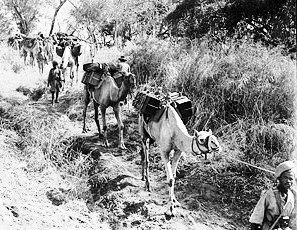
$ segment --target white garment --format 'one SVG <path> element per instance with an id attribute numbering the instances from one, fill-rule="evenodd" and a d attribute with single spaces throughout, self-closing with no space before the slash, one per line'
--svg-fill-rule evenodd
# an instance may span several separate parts
<path id="1" fill-rule="evenodd" d="M 277 216 L 280 215 L 281 211 L 280 211 L 277 203 L 277 199 L 275 195 L 275 193 L 281 194 L 280 193 L 277 189 L 270 189 L 264 192 L 263 192 L 255 208 L 254 209 L 249 221 L 250 223 L 254 223 L 262 225 L 262 230 L 268 230 L 273 223 Z M 289 189 L 288 194 L 287 200 L 285 203 L 285 200 L 281 199 L 281 209 L 285 209 L 283 211 L 283 216 L 289 216 L 290 218 L 290 227 L 293 226 L 292 220 L 295 219 L 294 216 L 296 212 L 295 205 L 295 200 L 294 195 Z"/>
<path id="2" fill-rule="evenodd" d="M 121 62 L 119 63 L 118 64 L 118 68 L 119 72 L 123 72 L 123 73 L 127 74 L 131 72 L 130 69 L 129 63 L 128 65 L 126 62 Z"/>

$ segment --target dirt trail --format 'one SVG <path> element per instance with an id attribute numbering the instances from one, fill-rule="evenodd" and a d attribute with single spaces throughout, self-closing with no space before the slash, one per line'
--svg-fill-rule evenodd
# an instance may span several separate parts
<path id="1" fill-rule="evenodd" d="M 90 197 L 85 202 L 67 198 L 58 206 L 53 203 L 51 196 L 63 196 L 69 185 L 66 176 L 62 178 L 61 173 L 51 168 L 38 172 L 30 170 L 26 163 L 18 158 L 18 149 L 12 149 L 13 143 L 8 144 L 15 133 L 2 133 L 0 140 L 0 146 L 2 150 L 0 155 L 1 201 L 2 212 L 0 217 L 5 224 L 2 229 L 146 229 L 199 229 L 204 230 L 219 229 L 243 229 L 233 225 L 232 220 L 222 216 L 210 202 L 199 201 L 203 194 L 209 192 L 206 187 L 205 192 L 199 188 L 195 191 L 186 191 L 182 179 L 177 179 L 176 194 L 182 205 L 178 210 L 178 215 L 170 220 L 166 220 L 164 214 L 167 208 L 168 194 L 164 169 L 156 146 L 152 148 L 150 159 L 152 163 L 150 168 L 152 192 L 145 191 L 144 182 L 140 180 L 141 173 L 140 157 L 138 153 L 139 143 L 139 135 L 137 131 L 137 114 L 132 107 L 130 102 L 123 107 L 123 119 L 125 126 L 125 133 L 124 138 L 128 150 L 117 150 L 117 138 L 116 121 L 111 109 L 107 110 L 108 132 L 111 148 L 104 148 L 102 139 L 97 138 L 95 124 L 93 118 L 93 107 L 89 106 L 87 117 L 87 126 L 92 130 L 87 134 L 83 134 L 79 131 L 75 136 L 72 148 L 81 151 L 85 154 L 89 154 L 95 161 L 89 170 Z M 73 111 L 68 94 L 64 93 L 61 98 L 61 103 L 50 108 L 48 95 L 34 104 L 35 108 L 47 109 L 53 113 L 63 114 L 69 117 L 75 115 L 76 119 L 69 120 L 69 126 L 82 127 L 80 116 L 82 111 Z M 81 109 L 83 105 L 80 100 L 76 108 Z"/>
<path id="2" fill-rule="evenodd" d="M 145 191 L 144 187 L 144 183 L 141 179 L 141 171 L 140 156 L 138 153 L 140 145 L 139 139 L 137 119 L 137 114 L 129 100 L 128 105 L 123 106 L 123 118 L 125 126 L 125 143 L 128 149 L 123 151 L 117 148 L 117 127 L 115 118 L 111 108 L 107 110 L 108 132 L 108 137 L 111 144 L 110 148 L 105 148 L 102 140 L 95 135 L 96 129 L 93 119 L 93 108 L 90 106 L 87 117 L 87 126 L 92 130 L 86 135 L 78 134 L 78 148 L 85 152 L 91 152 L 97 160 L 97 165 L 94 170 L 90 170 L 91 188 L 93 199 L 89 204 L 89 208 L 100 213 L 104 213 L 108 216 L 114 215 L 114 219 L 107 218 L 113 228 L 118 229 L 207 229 L 239 229 L 231 225 L 232 221 L 222 218 L 210 209 L 208 213 L 206 207 L 198 203 L 194 206 L 200 206 L 202 210 L 189 208 L 193 202 L 197 202 L 198 194 L 185 194 L 181 180 L 177 185 L 176 191 L 177 197 L 181 197 L 181 203 L 183 207 L 178 210 L 178 215 L 169 221 L 165 219 L 164 213 L 167 209 L 168 195 L 165 172 L 160 157 L 157 146 L 152 148 L 150 159 L 152 163 L 150 168 L 151 174 L 152 192 Z M 190 160 L 196 160 L 193 156 Z"/>

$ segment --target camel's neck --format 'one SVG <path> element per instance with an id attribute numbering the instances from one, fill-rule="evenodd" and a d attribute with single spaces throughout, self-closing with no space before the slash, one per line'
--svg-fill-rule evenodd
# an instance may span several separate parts
<path id="1" fill-rule="evenodd" d="M 123 81 L 120 88 L 119 87 L 118 101 L 122 101 L 126 98 L 129 91 L 129 87 L 126 85 L 124 81 Z"/>
<path id="2" fill-rule="evenodd" d="M 188 132 L 185 126 L 177 113 L 174 108 L 170 107 L 168 112 L 172 114 L 167 117 L 169 117 L 169 121 L 172 124 L 169 126 L 174 127 L 174 134 L 173 139 L 174 137 L 174 143 L 177 148 L 183 152 L 189 153 L 193 153 L 193 148 L 195 148 L 194 151 L 199 151 L 195 144 L 193 145 L 194 136 L 191 136 Z M 171 120 L 172 118 L 172 121 L 170 121 Z"/>
<path id="3" fill-rule="evenodd" d="M 193 144 L 194 136 L 192 136 L 186 132 L 186 133 L 183 131 L 179 129 L 178 129 L 176 130 L 175 131 L 175 144 L 177 148 L 183 152 L 189 153 L 193 153 L 193 150 L 192 145 L 194 148 Z M 195 150 L 196 152 L 196 149 Z"/>

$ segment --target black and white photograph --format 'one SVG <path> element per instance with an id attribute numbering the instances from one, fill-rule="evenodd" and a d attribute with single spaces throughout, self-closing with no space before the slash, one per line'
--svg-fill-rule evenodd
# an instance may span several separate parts
<path id="1" fill-rule="evenodd" d="M 297 230 L 297 80 L 296 47 L 296 0 L 0 0 L 0 230 Z"/>

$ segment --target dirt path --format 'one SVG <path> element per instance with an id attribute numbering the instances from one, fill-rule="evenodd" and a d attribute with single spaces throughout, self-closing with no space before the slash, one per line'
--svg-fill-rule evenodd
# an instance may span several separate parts
<path id="1" fill-rule="evenodd" d="M 5 225 L 2 229 L 148 229 L 199 229 L 204 230 L 219 229 L 242 229 L 235 225 L 227 217 L 222 217 L 220 212 L 211 203 L 201 199 L 208 190 L 202 191 L 200 187 L 193 191 L 185 191 L 185 186 L 182 178 L 177 180 L 176 193 L 178 198 L 182 205 L 178 210 L 177 216 L 169 220 L 165 219 L 164 213 L 167 208 L 168 194 L 164 169 L 160 159 L 157 146 L 152 148 L 150 159 L 152 163 L 150 168 L 152 192 L 145 191 L 143 182 L 140 178 L 141 169 L 139 152 L 139 135 L 137 129 L 137 114 L 132 107 L 130 102 L 122 108 L 125 127 L 125 142 L 128 150 L 122 151 L 117 148 L 117 138 L 116 121 L 110 108 L 107 112 L 107 118 L 109 130 L 108 134 L 111 145 L 108 149 L 103 146 L 103 142 L 96 134 L 95 124 L 93 120 L 93 109 L 91 105 L 87 114 L 87 126 L 92 130 L 87 134 L 83 134 L 76 129 L 73 146 L 93 158 L 92 165 L 89 169 L 89 199 L 81 200 L 70 198 L 64 195 L 69 187 L 69 180 L 59 172 L 50 167 L 39 171 L 30 171 L 30 167 L 23 161 L 18 158 L 18 149 L 11 149 L 14 144 L 10 141 L 16 139 L 15 133 L 2 133 L 0 140 L 0 146 L 2 150 L 0 157 L 1 199 L 1 217 Z M 81 100 L 77 100 L 74 106 L 68 92 L 61 96 L 61 103 L 50 108 L 48 95 L 34 104 L 37 109 L 45 110 L 58 116 L 65 115 L 71 118 L 67 122 L 69 127 L 82 127 L 81 116 L 83 104 Z M 186 160 L 182 160 L 182 164 L 188 163 Z"/>
<path id="2" fill-rule="evenodd" d="M 103 146 L 103 141 L 94 136 L 96 132 L 95 124 L 93 120 L 93 116 L 92 105 L 88 112 L 87 126 L 91 129 L 88 135 L 77 135 L 84 141 L 79 141 L 83 145 L 79 147 L 85 151 L 96 149 L 98 158 L 98 167 L 90 173 L 94 186 L 91 187 L 93 198 L 92 204 L 89 206 L 92 210 L 105 213 L 109 216 L 114 215 L 114 218 L 108 220 L 115 229 L 206 229 L 214 229 L 218 230 L 223 229 L 238 229 L 238 227 L 233 226 L 231 221 L 221 217 L 214 211 L 215 207 L 207 207 L 197 201 L 198 194 L 185 193 L 181 180 L 177 185 L 176 194 L 180 199 L 182 206 L 178 211 L 178 215 L 174 218 L 170 220 L 166 220 L 164 214 L 167 208 L 168 194 L 164 169 L 159 154 L 157 146 L 152 148 L 150 161 L 152 162 L 150 169 L 151 173 L 151 184 L 153 191 L 149 192 L 145 191 L 144 186 L 144 182 L 140 180 L 141 172 L 140 156 L 138 153 L 140 145 L 139 139 L 137 119 L 137 113 L 131 105 L 131 101 L 123 107 L 123 118 L 125 125 L 125 142 L 128 149 L 124 151 L 117 149 L 117 136 L 116 121 L 112 112 L 111 107 L 107 112 L 107 118 L 109 130 L 108 135 L 111 147 L 107 149 Z M 200 206 L 201 210 L 189 207 L 195 203 L 195 208 Z M 104 177 L 104 183 L 101 182 Z"/>

